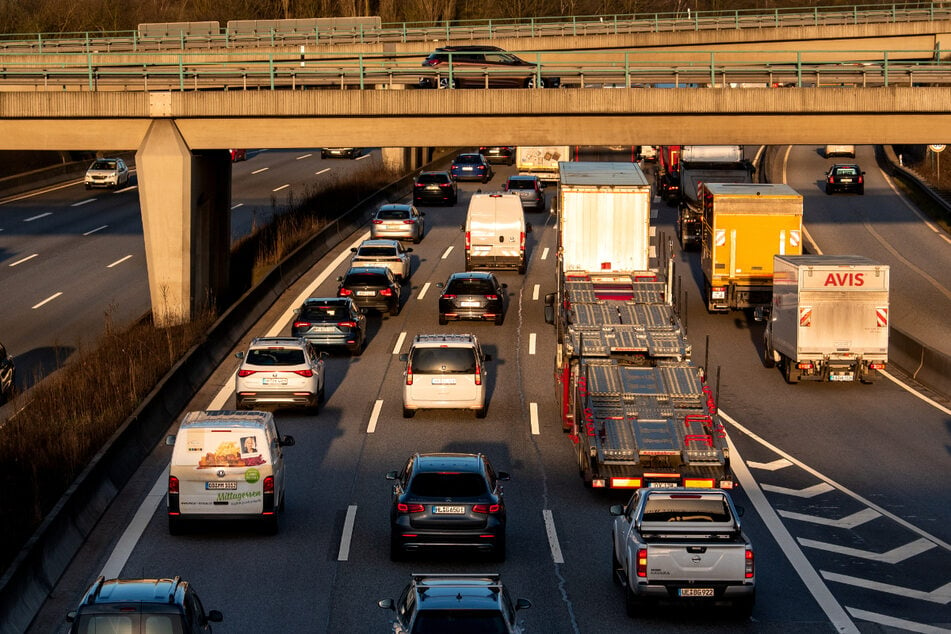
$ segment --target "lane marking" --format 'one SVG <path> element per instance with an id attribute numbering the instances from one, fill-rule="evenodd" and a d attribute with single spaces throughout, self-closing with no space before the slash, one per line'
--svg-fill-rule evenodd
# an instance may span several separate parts
<path id="1" fill-rule="evenodd" d="M 376 427 L 383 403 L 383 399 L 377 399 L 374 404 L 373 408 L 371 412 L 369 423 L 367 429 L 367 433 L 371 434 L 375 432 Z"/>
<path id="2" fill-rule="evenodd" d="M 341 539 L 337 561 L 347 561 L 349 557 L 350 548 L 355 521 L 355 517 L 357 509 L 357 505 L 349 505 L 347 511 Z"/>
<path id="3" fill-rule="evenodd" d="M 0 205 L 7 204 L 21 200 L 38 196 L 55 191 L 83 183 L 83 179 L 76 179 L 60 184 L 11 197 L 0 200 Z"/>
<path id="4" fill-rule="evenodd" d="M 308 158 L 314 155 L 312 153 L 308 153 L 297 157 L 296 158 L 295 160 L 300 160 Z"/>
<path id="5" fill-rule="evenodd" d="M 355 158 L 354 160 L 364 160 L 365 158 L 369 158 L 370 155 L 368 154 L 361 154 L 361 155 Z"/>
<path id="6" fill-rule="evenodd" d="M 795 489 L 766 484 L 761 485 L 763 490 L 800 498 L 811 498 L 834 490 L 834 487 L 825 482 L 820 482 L 818 484 L 800 489 Z"/>
<path id="7" fill-rule="evenodd" d="M 532 299 L 536 301 L 538 300 L 540 291 L 540 286 L 539 284 L 535 284 L 533 288 Z"/>
<path id="8" fill-rule="evenodd" d="M 421 289 L 417 296 L 417 300 L 422 300 L 427 292 L 430 286 L 430 282 L 426 282 Z"/>
<path id="9" fill-rule="evenodd" d="M 881 517 L 881 514 L 872 509 L 864 509 L 857 512 L 839 519 L 833 519 L 788 511 L 778 510 L 779 515 L 785 518 L 842 529 L 850 530 L 867 522 Z"/>
<path id="10" fill-rule="evenodd" d="M 239 202 L 231 206 L 231 210 L 233 210 L 241 207 L 245 204 Z"/>
<path id="11" fill-rule="evenodd" d="M 88 199 L 71 204 L 71 207 L 78 207 L 93 202 L 97 200 L 96 198 L 92 198 Z"/>
<path id="12" fill-rule="evenodd" d="M 325 168 L 315 172 L 315 175 L 320 175 L 330 171 L 330 168 Z"/>
<path id="13" fill-rule="evenodd" d="M 130 254 L 108 265 L 107 264 L 107 268 L 112 268 L 121 263 L 134 257 Z"/>
<path id="14" fill-rule="evenodd" d="M 905 257 L 886 240 L 867 220 L 863 220 L 863 224 L 866 229 L 873 237 L 877 241 L 890 253 L 898 260 L 904 264 L 910 269 L 916 273 L 948 299 L 951 299 L 951 290 L 945 287 L 936 279 L 921 268 L 917 266 Z"/>
<path id="15" fill-rule="evenodd" d="M 289 187 L 291 185 L 287 184 L 285 184 L 273 189 L 272 192 L 275 192 L 280 191 Z"/>
<path id="16" fill-rule="evenodd" d="M 542 260 L 546 260 L 549 252 L 549 248 L 545 247 L 540 258 Z"/>
<path id="17" fill-rule="evenodd" d="M 97 232 L 107 228 L 109 226 L 107 225 L 103 225 L 101 226 L 86 232 L 82 235 L 87 236 Z"/>
<path id="18" fill-rule="evenodd" d="M 917 540 L 883 553 L 878 553 L 866 550 L 847 547 L 799 537 L 798 542 L 803 546 L 856 558 L 880 562 L 894 565 L 935 548 L 935 544 L 923 538 Z"/>
<path id="19" fill-rule="evenodd" d="M 768 463 L 764 463 L 751 461 L 747 463 L 749 467 L 762 470 L 775 471 L 792 465 L 792 463 L 783 458 L 779 458 Z"/>
<path id="20" fill-rule="evenodd" d="M 884 370 L 880 370 L 879 372 L 894 383 L 918 398 L 951 417 L 951 408 L 948 408 L 938 403 L 929 397 L 917 391 L 913 388 L 900 381 L 899 379 Z"/>
<path id="21" fill-rule="evenodd" d="M 158 478 L 126 529 L 122 534 L 100 574 L 108 579 L 119 578 L 126 561 L 146 528 L 159 505 L 165 498 L 167 488 L 168 468 L 163 470 L 162 475 Z"/>
<path id="22" fill-rule="evenodd" d="M 530 333 L 529 338 L 529 354 L 533 356 L 536 352 L 536 333 Z"/>
<path id="23" fill-rule="evenodd" d="M 530 406 L 530 420 L 531 430 L 533 435 L 540 435 L 539 423 L 538 410 L 538 406 L 536 402 L 531 402 L 529 408 Z"/>
<path id="24" fill-rule="evenodd" d="M 31 307 L 32 309 L 36 309 L 57 298 L 63 294 L 62 292 L 58 292 L 37 304 Z"/>
<path id="25" fill-rule="evenodd" d="M 115 194 L 119 194 L 125 192 L 131 191 L 137 189 L 137 185 L 131 185 L 124 188 L 115 190 L 111 193 Z"/>
<path id="26" fill-rule="evenodd" d="M 947 634 L 948 629 L 918 623 L 885 615 L 875 613 L 855 608 L 846 607 L 850 614 L 855 618 L 902 630 L 926 634 Z"/>
<path id="27" fill-rule="evenodd" d="M 441 259 L 445 260 L 449 255 L 453 249 L 453 246 L 450 245 L 443 253 L 441 257 Z"/>
<path id="28" fill-rule="evenodd" d="M 263 167 L 259 169 L 251 172 L 251 174 L 258 174 L 268 170 L 270 168 L 268 167 Z"/>
<path id="29" fill-rule="evenodd" d="M 399 354 L 407 333 L 405 331 L 400 333 L 398 337 L 395 345 L 392 351 L 392 354 Z"/>
<path id="30" fill-rule="evenodd" d="M 23 222 L 31 222 L 35 220 L 39 219 L 52 215 L 52 212 L 47 212 L 28 218 L 24 219 Z"/>
<path id="31" fill-rule="evenodd" d="M 39 256 L 35 253 L 9 264 L 8 267 L 13 267 Z"/>
<path id="32" fill-rule="evenodd" d="M 553 520 L 552 511 L 548 509 L 542 509 L 543 516 L 551 553 L 554 563 L 559 564 L 563 564 L 564 560 L 556 532 Z"/>

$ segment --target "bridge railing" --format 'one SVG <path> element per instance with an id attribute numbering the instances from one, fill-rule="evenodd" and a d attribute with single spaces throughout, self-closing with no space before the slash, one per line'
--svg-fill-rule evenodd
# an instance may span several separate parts
<path id="1" fill-rule="evenodd" d="M 951 58 L 938 50 L 864 50 L 846 51 L 820 50 L 806 51 L 570 51 L 524 52 L 518 54 L 531 64 L 493 68 L 460 64 L 451 61 L 434 68 L 421 64 L 427 53 L 324 55 L 188 53 L 166 54 L 163 62 L 153 62 L 154 56 L 130 54 L 127 62 L 102 61 L 94 54 L 61 54 L 53 61 L 22 61 L 21 56 L 0 53 L 0 91 L 168 91 L 276 89 L 364 89 L 421 87 L 424 82 L 432 87 L 537 87 L 557 85 L 567 89 L 605 87 L 647 87 L 793 86 L 802 87 L 951 85 Z"/>
<path id="2" fill-rule="evenodd" d="M 0 51 L 27 53 L 68 52 L 124 52 L 202 49 L 257 48 L 281 46 L 339 46 L 436 41 L 458 43 L 506 38 L 521 38 L 764 28 L 779 28 L 933 21 L 951 19 L 951 3 L 938 1 L 856 5 L 850 7 L 826 6 L 799 8 L 752 9 L 543 17 L 432 22 L 379 23 L 379 18 L 315 18 L 311 26 L 299 20 L 265 20 L 249 30 L 247 21 L 232 21 L 224 28 L 190 30 L 179 28 L 164 32 L 156 25 L 142 24 L 134 31 L 20 34 L 0 35 Z"/>

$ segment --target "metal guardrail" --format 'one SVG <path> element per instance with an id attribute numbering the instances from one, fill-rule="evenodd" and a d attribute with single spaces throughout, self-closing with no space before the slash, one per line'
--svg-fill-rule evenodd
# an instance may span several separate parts
<path id="1" fill-rule="evenodd" d="M 169 55 L 166 62 L 101 63 L 94 54 L 60 54 L 58 63 L 26 62 L 0 54 L 0 90 L 167 91 L 334 88 L 341 89 L 401 88 L 419 86 L 421 77 L 449 89 L 464 80 L 488 88 L 502 83 L 541 87 L 555 76 L 565 88 L 625 87 L 659 87 L 784 86 L 807 87 L 840 86 L 861 87 L 935 85 L 951 85 L 951 59 L 939 50 L 772 51 L 768 52 L 745 51 L 666 51 L 662 53 L 641 51 L 615 52 L 566 51 L 520 54 L 535 63 L 535 67 L 472 67 L 450 62 L 439 67 L 421 66 L 425 53 L 356 55 L 346 56 L 269 54 L 255 58 L 246 54 L 194 53 Z"/>
<path id="2" fill-rule="evenodd" d="M 664 13 L 641 13 L 476 20 L 457 20 L 442 22 L 411 22 L 382 24 L 378 27 L 366 24 L 315 26 L 311 32 L 302 32 L 296 20 L 273 21 L 287 23 L 286 27 L 278 25 L 262 31 L 225 28 L 216 33 L 189 33 L 181 28 L 174 33 L 150 34 L 148 29 L 107 32 L 12 34 L 0 37 L 0 50 L 25 53 L 70 52 L 129 52 L 288 46 L 337 46 L 438 41 L 445 42 L 486 41 L 499 38 L 527 38 L 669 32 L 854 25 L 951 20 L 951 3 L 937 1 L 856 5 L 851 7 L 831 6 L 762 10 L 685 11 Z"/>

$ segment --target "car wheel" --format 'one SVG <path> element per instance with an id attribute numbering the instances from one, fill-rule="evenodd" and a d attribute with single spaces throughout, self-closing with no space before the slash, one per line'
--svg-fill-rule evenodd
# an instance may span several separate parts
<path id="1" fill-rule="evenodd" d="M 484 185 L 485 184 L 489 182 L 490 178 L 489 176 L 486 176 L 481 179 L 481 181 Z"/>
<path id="2" fill-rule="evenodd" d="M 362 355 L 363 350 L 365 346 L 365 338 L 361 337 L 356 345 L 348 349 L 352 356 L 358 356 Z"/>
<path id="3" fill-rule="evenodd" d="M 535 75 L 533 75 L 526 80 L 526 88 L 535 88 L 537 79 Z M 545 88 L 545 81 L 543 77 L 537 84 L 538 87 Z"/>
<path id="4" fill-rule="evenodd" d="M 478 419 L 485 419 L 487 412 L 487 404 L 485 404 L 480 408 L 475 411 L 475 417 Z"/>
<path id="5" fill-rule="evenodd" d="M 506 540 L 504 534 L 497 537 L 495 546 L 492 553 L 492 559 L 494 562 L 501 563 L 505 561 L 506 555 Z"/>
<path id="6" fill-rule="evenodd" d="M 864 187 L 860 187 L 858 190 L 858 194 L 860 195 L 864 195 Z"/>
<path id="7" fill-rule="evenodd" d="M 175 536 L 183 534 L 184 530 L 183 521 L 178 517 L 169 516 L 168 519 L 169 534 Z"/>
<path id="8" fill-rule="evenodd" d="M 518 268 L 518 273 L 524 275 L 526 272 L 527 268 L 527 264 L 523 261 Z"/>
<path id="9" fill-rule="evenodd" d="M 500 326 L 503 324 L 504 320 L 504 314 L 499 314 L 495 316 L 494 323 L 496 326 Z"/>
<path id="10" fill-rule="evenodd" d="M 402 412 L 403 419 L 404 418 L 412 418 L 415 416 L 416 410 L 403 407 Z"/>
<path id="11" fill-rule="evenodd" d="M 86 190 L 90 190 L 91 189 L 91 185 L 87 184 L 85 184 L 85 188 Z"/>
<path id="12" fill-rule="evenodd" d="M 765 336 L 764 338 L 763 343 L 763 364 L 765 368 L 775 368 L 775 362 L 772 351 L 769 346 Z"/>
<path id="13" fill-rule="evenodd" d="M 400 311 L 400 306 L 401 305 L 397 304 L 395 306 L 389 309 L 389 316 L 395 316 L 399 315 Z"/>
<path id="14" fill-rule="evenodd" d="M 458 200 L 458 195 L 456 194 L 454 194 L 451 199 L 449 204 L 453 206 L 457 204 Z"/>
<path id="15" fill-rule="evenodd" d="M 317 402 L 321 404 L 323 404 L 324 403 L 326 399 L 325 394 L 325 385 L 326 384 L 322 383 L 319 390 L 317 398 Z"/>
<path id="16" fill-rule="evenodd" d="M 629 584 L 625 589 L 625 608 L 627 616 L 631 618 L 635 618 L 643 613 L 644 605 L 644 600 L 636 595 L 635 594 Z"/>
<path id="17" fill-rule="evenodd" d="M 438 319 L 439 326 L 440 325 L 445 325 L 448 323 L 448 319 L 441 313 L 440 312 Z"/>
<path id="18" fill-rule="evenodd" d="M 458 87 L 455 79 L 451 80 L 446 77 L 440 77 L 438 81 L 438 89 L 445 89 L 449 88 L 454 89 Z"/>
<path id="19" fill-rule="evenodd" d="M 754 596 L 748 596 L 750 597 L 745 597 L 735 600 L 732 606 L 733 615 L 737 618 L 746 620 L 752 616 L 755 600 Z"/>
<path id="20" fill-rule="evenodd" d="M 405 554 L 397 537 L 391 535 L 390 544 L 390 561 L 397 562 L 405 560 Z"/>
<path id="21" fill-rule="evenodd" d="M 623 573 L 623 567 L 621 566 L 616 554 L 616 552 L 612 547 L 612 567 L 611 574 L 612 582 L 616 585 L 621 585 L 621 578 L 619 573 Z M 612 539 L 613 541 L 613 534 Z"/>
<path id="22" fill-rule="evenodd" d="M 274 513 L 273 515 L 267 516 L 262 520 L 261 527 L 261 533 L 268 535 L 276 535 L 279 531 L 279 517 L 278 513 Z"/>
<path id="23" fill-rule="evenodd" d="M 789 384 L 798 384 L 800 377 L 798 370 L 793 370 L 793 363 L 791 359 L 784 356 L 782 361 L 785 381 Z"/>

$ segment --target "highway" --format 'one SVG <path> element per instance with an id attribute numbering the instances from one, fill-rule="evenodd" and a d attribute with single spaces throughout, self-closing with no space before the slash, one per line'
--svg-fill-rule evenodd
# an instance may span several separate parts
<path id="1" fill-rule="evenodd" d="M 123 325 L 147 313 L 150 303 L 138 191 L 134 183 L 119 190 L 99 189 L 85 190 L 81 181 L 53 185 L 25 194 L 7 197 L 0 202 L 0 293 L 5 299 L 0 308 L 3 343 L 16 358 L 19 388 L 25 388 L 61 365 L 79 347 L 92 345 L 108 320 Z M 248 160 L 233 164 L 232 211 L 232 239 L 237 239 L 268 220 L 276 206 L 286 205 L 289 196 L 301 197 L 310 185 L 318 186 L 355 169 L 380 169 L 380 151 L 366 152 L 358 161 L 321 160 L 319 150 L 249 150 Z"/>
<path id="2" fill-rule="evenodd" d="M 571 444 L 560 428 L 552 377 L 553 331 L 543 320 L 542 299 L 555 286 L 554 235 L 549 215 L 528 213 L 530 262 L 527 274 L 501 273 L 511 298 L 504 326 L 465 322 L 437 326 L 435 283 L 463 268 L 461 230 L 470 193 L 497 187 L 512 169 L 501 167 L 489 186 L 462 184 L 457 207 L 426 207 L 427 235 L 414 249 L 414 269 L 399 317 L 370 316 L 370 343 L 361 358 L 335 355 L 328 361 L 328 400 L 318 416 L 279 412 L 279 428 L 298 442 L 286 451 L 290 471 L 286 510 L 279 535 L 267 538 L 240 527 L 212 527 L 174 538 L 168 534 L 163 495 L 170 449 L 159 445 L 109 510 L 29 631 L 54 632 L 87 584 L 99 574 L 126 576 L 180 576 L 194 583 L 207 609 L 223 610 L 219 632 L 385 632 L 390 614 L 376 607 L 376 599 L 398 596 L 412 571 L 500 571 L 514 596 L 530 597 L 535 607 L 521 614 L 526 631 L 607 632 L 636 627 L 624 614 L 622 593 L 610 580 L 609 505 L 625 501 L 625 493 L 586 490 L 578 478 Z M 922 398 L 889 379 L 875 384 L 785 384 L 778 370 L 766 370 L 759 361 L 761 327 L 741 314 L 707 315 L 700 300 L 697 255 L 678 253 L 678 270 L 688 294 L 688 326 L 696 360 L 702 362 L 708 335 L 711 376 L 719 376 L 719 403 L 735 448 L 733 463 L 742 487 L 735 498 L 746 510 L 743 523 L 757 551 L 758 598 L 753 618 L 748 624 L 709 610 L 663 608 L 636 621 L 648 631 L 880 632 L 885 628 L 935 633 L 951 627 L 951 513 L 947 506 L 949 406 Z M 823 253 L 862 253 L 892 264 L 892 325 L 909 315 L 918 318 L 933 342 L 948 341 L 948 244 L 897 196 L 871 159 L 871 148 L 861 148 L 858 160 L 867 169 L 866 196 L 826 196 L 816 184 L 828 162 L 812 148 L 796 147 L 785 158 L 787 180 L 805 196 L 805 228 Z M 441 553 L 405 563 L 391 563 L 388 554 L 389 483 L 382 477 L 416 451 L 482 451 L 513 478 L 507 485 L 509 557 L 503 565 Z M 410 421 L 400 417 L 401 364 L 397 359 L 417 332 L 475 332 L 490 355 L 488 418 L 450 412 L 422 412 Z M 290 312 L 303 296 L 333 294 L 355 235 L 322 261 L 278 302 L 249 336 L 289 333 Z M 190 404 L 191 409 L 232 406 L 234 358 L 223 365 Z M 673 237 L 674 208 L 658 203 L 660 232 Z"/>

